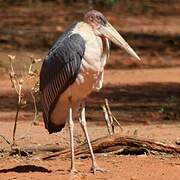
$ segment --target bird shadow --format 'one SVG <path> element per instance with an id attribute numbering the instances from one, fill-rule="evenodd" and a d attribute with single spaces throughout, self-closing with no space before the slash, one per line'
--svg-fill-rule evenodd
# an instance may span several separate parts
<path id="1" fill-rule="evenodd" d="M 1 168 L 0 173 L 5 173 L 14 172 L 21 173 L 36 172 L 44 172 L 48 173 L 52 172 L 52 171 L 40 166 L 30 165 L 19 165 L 21 166 L 16 166 L 12 168 L 2 169 Z"/>

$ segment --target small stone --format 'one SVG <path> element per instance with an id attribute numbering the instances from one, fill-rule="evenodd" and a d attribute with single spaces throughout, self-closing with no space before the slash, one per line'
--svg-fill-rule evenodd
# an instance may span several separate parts
<path id="1" fill-rule="evenodd" d="M 133 135 L 136 136 L 138 135 L 138 129 L 135 129 Z"/>
<path id="2" fill-rule="evenodd" d="M 137 180 L 137 177 L 131 177 L 130 180 Z"/>
<path id="3" fill-rule="evenodd" d="M 180 139 L 178 137 L 176 140 L 176 144 L 179 145 L 180 145 Z"/>

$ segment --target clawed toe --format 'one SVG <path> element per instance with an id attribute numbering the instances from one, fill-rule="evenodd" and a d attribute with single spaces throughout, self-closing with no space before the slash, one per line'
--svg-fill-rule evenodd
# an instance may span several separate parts
<path id="1" fill-rule="evenodd" d="M 99 167 L 97 166 L 93 166 L 91 169 L 91 173 L 92 171 L 95 175 L 96 172 L 100 172 L 103 173 L 107 172 L 107 170 Z"/>
<path id="2" fill-rule="evenodd" d="M 70 174 L 73 175 L 78 173 L 78 171 L 74 168 L 70 170 Z"/>

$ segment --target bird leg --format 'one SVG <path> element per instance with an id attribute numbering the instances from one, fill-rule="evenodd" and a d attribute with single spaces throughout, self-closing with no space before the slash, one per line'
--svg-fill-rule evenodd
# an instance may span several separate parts
<path id="1" fill-rule="evenodd" d="M 90 140 L 87 130 L 87 128 L 85 114 L 85 104 L 83 104 L 85 103 L 81 104 L 81 109 L 79 121 L 84 133 L 86 140 L 88 144 L 89 149 L 92 161 L 92 165 L 91 169 L 93 173 L 98 172 L 96 171 L 105 172 L 105 170 L 101 168 L 99 168 L 96 162 L 95 158 L 91 144 Z"/>
<path id="2" fill-rule="evenodd" d="M 72 173 L 76 173 L 77 171 L 75 168 L 75 163 L 74 159 L 75 161 L 74 154 L 74 145 L 73 132 L 74 124 L 72 116 L 72 107 L 71 96 L 69 99 L 69 109 L 68 120 L 69 130 L 70 136 L 70 140 L 71 156 L 71 167 L 70 172 Z"/>

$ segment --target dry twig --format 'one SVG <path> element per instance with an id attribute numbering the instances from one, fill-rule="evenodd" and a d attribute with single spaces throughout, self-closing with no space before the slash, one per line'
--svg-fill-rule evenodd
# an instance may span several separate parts
<path id="1" fill-rule="evenodd" d="M 121 131 L 123 131 L 123 129 L 120 123 L 119 122 L 112 113 L 110 108 L 109 105 L 108 100 L 109 99 L 105 98 L 105 104 L 103 105 L 102 106 L 103 111 L 105 120 L 106 122 L 107 128 L 110 135 L 113 135 L 115 131 L 115 122 L 117 126 L 120 127 Z"/>
<path id="2" fill-rule="evenodd" d="M 32 57 L 30 57 L 31 61 L 31 63 L 28 69 L 28 71 L 27 75 L 23 76 L 22 76 L 18 78 L 16 73 L 15 73 L 13 65 L 13 61 L 15 60 L 15 56 L 9 55 L 8 55 L 10 63 L 10 67 L 9 74 L 12 85 L 12 88 L 14 88 L 16 93 L 18 96 L 17 104 L 16 107 L 17 107 L 16 112 L 15 121 L 13 131 L 13 144 L 12 142 L 13 146 L 15 142 L 15 138 L 17 123 L 19 112 L 22 106 L 22 105 L 26 104 L 26 101 L 22 98 L 24 97 L 23 90 L 23 85 L 24 81 L 25 81 L 31 78 L 34 78 L 36 82 L 35 83 L 30 92 L 33 100 L 34 106 L 34 117 L 33 122 L 34 124 L 37 118 L 38 112 L 37 108 L 35 95 L 38 91 L 38 84 L 39 80 L 37 80 L 39 74 L 37 70 L 33 70 L 33 66 L 34 64 L 42 61 L 41 59 L 37 59 Z"/>
<path id="3" fill-rule="evenodd" d="M 8 140 L 2 135 L 0 135 L 0 137 L 2 137 L 5 141 L 7 144 L 11 145 L 11 142 Z"/>
<path id="4" fill-rule="evenodd" d="M 17 123 L 19 111 L 21 107 L 22 97 L 22 90 L 23 80 L 21 77 L 20 79 L 18 78 L 16 73 L 15 73 L 13 65 L 13 61 L 15 60 L 15 56 L 8 55 L 10 63 L 10 69 L 9 74 L 12 85 L 12 86 L 15 90 L 15 92 L 16 92 L 18 96 L 17 105 L 16 104 L 17 109 L 16 113 L 14 126 L 13 131 L 13 139 L 12 137 L 13 142 L 12 144 L 16 143 L 15 142 L 15 136 Z"/>
<path id="5" fill-rule="evenodd" d="M 33 68 L 33 64 L 34 64 L 38 63 L 42 61 L 43 60 L 39 58 L 39 59 L 31 57 L 30 56 L 31 62 L 31 63 L 29 67 L 28 74 L 29 77 L 33 77 L 35 80 L 34 86 L 31 89 L 31 93 L 30 91 L 33 100 L 34 108 L 34 113 L 33 124 L 36 124 L 38 116 L 38 112 L 36 100 L 36 94 L 38 94 L 39 90 L 39 72 L 36 70 L 33 71 L 32 68 Z"/>

